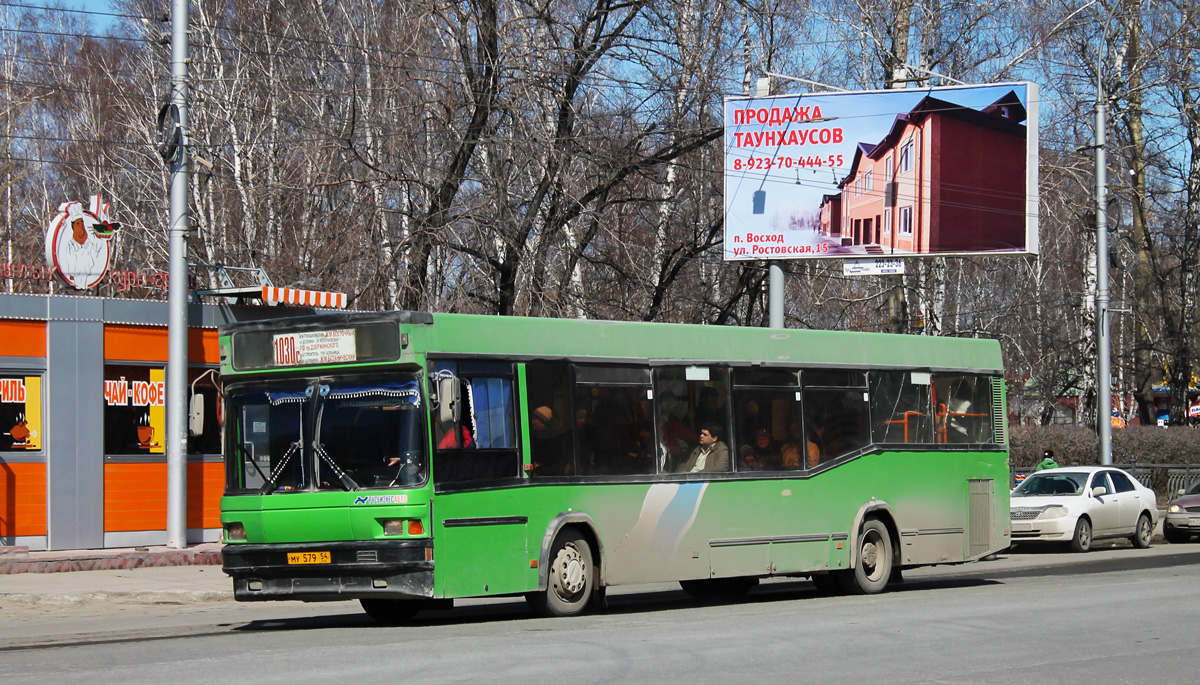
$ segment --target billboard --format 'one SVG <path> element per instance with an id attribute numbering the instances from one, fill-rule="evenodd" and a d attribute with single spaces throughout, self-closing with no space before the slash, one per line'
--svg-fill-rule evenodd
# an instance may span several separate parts
<path id="1" fill-rule="evenodd" d="M 1038 244 L 1037 151 L 1037 85 L 1023 82 L 977 86 L 731 98 L 725 102 L 725 260 L 894 257 L 1036 252 Z"/>

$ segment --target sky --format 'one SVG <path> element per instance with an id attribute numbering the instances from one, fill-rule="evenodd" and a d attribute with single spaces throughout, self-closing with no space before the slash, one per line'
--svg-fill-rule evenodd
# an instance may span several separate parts
<path id="1" fill-rule="evenodd" d="M 102 13 L 85 15 L 95 28 L 97 35 L 103 35 L 119 18 L 105 15 L 116 13 L 109 0 L 63 0 L 63 6 L 69 9 L 75 9 L 89 12 Z M 30 5 L 38 4 L 45 5 L 50 4 L 42 0 L 27 0 Z"/>

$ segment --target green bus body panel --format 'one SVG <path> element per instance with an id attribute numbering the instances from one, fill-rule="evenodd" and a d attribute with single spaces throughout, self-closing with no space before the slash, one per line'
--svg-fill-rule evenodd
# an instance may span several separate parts
<path id="1" fill-rule="evenodd" d="M 226 496 L 221 499 L 221 523 L 238 522 L 244 525 L 248 543 L 288 543 L 351 540 L 402 539 L 409 536 L 384 536 L 382 521 L 389 519 L 420 520 L 426 532 L 430 527 L 428 491 L 418 490 L 401 493 L 335 492 L 305 492 L 270 495 L 242 495 Z M 359 498 L 382 497 L 393 498 L 402 493 L 408 500 L 407 504 L 355 502 Z"/>
<path id="2" fill-rule="evenodd" d="M 708 482 L 668 476 L 646 482 L 599 482 L 581 478 L 571 483 L 549 483 L 525 476 L 510 487 L 432 493 L 432 482 L 416 490 L 228 495 L 222 499 L 222 522 L 242 522 L 249 543 L 281 544 L 383 539 L 383 518 L 419 518 L 433 539 L 434 596 L 444 598 L 524 593 L 536 590 L 548 560 L 542 556 L 560 516 L 591 520 L 599 546 L 597 559 L 605 585 L 718 577 L 800 574 L 848 568 L 854 563 L 851 550 L 865 508 L 894 521 L 900 566 L 964 562 L 1008 546 L 1008 454 L 1002 450 L 877 451 L 795 478 L 722 477 Z M 408 342 L 395 363 L 369 365 L 372 371 L 421 367 L 432 357 L 564 358 L 634 363 L 763 364 L 865 368 L 953 369 L 1000 375 L 1003 367 L 997 341 L 817 331 L 434 314 L 433 325 L 396 322 Z M 234 372 L 226 358 L 231 332 L 222 330 L 222 373 L 226 382 L 253 378 L 362 372 L 365 365 L 347 364 Z M 401 494 L 406 504 L 355 504 L 358 498 Z M 528 427 L 521 422 L 522 458 L 528 464 Z M 522 417 L 527 413 L 525 392 L 518 397 Z M 523 368 L 518 366 L 518 388 L 524 390 Z"/>
<path id="3" fill-rule="evenodd" d="M 856 512 L 869 501 L 887 506 L 901 536 L 899 564 L 910 565 L 963 562 L 969 559 L 968 479 L 990 478 L 1001 495 L 1007 486 L 1008 472 L 1004 452 L 877 452 L 803 479 L 724 480 L 715 482 L 668 480 L 653 483 L 537 484 L 498 489 L 436 494 L 432 499 L 436 597 L 462 597 L 521 593 L 537 589 L 541 547 L 555 517 L 568 513 L 585 515 L 594 522 L 602 551 L 603 578 L 608 585 L 713 577 L 784 575 L 848 568 Z M 344 539 L 379 539 L 382 535 L 364 535 L 376 517 L 414 517 L 423 511 L 422 505 L 353 507 L 346 501 L 353 493 L 312 493 L 337 496 L 311 506 L 272 506 L 280 496 L 225 497 L 223 520 L 240 520 L 246 527 L 249 542 L 314 542 Z M 1007 545 L 1008 498 L 996 496 L 990 513 L 989 552 Z M 306 497 L 309 493 L 296 493 L 286 499 Z M 245 506 L 257 500 L 264 509 Z"/>
<path id="4" fill-rule="evenodd" d="M 931 360 L 928 364 L 916 363 L 915 367 L 966 368 L 997 372 L 1002 368 L 999 342 L 988 340 L 804 330 L 547 319 L 444 314 L 434 314 L 434 326 L 412 326 L 408 331 L 413 349 L 427 353 L 486 354 L 529 357 L 548 356 L 595 357 L 619 359 L 641 358 L 658 360 L 687 359 L 736 363 L 741 360 L 780 364 L 816 364 L 871 367 L 913 367 L 916 359 Z"/>
<path id="5" fill-rule="evenodd" d="M 416 362 L 419 354 L 482 354 L 515 357 L 554 357 L 663 360 L 686 359 L 711 362 L 836 365 L 869 368 L 896 367 L 966 369 L 998 373 L 1003 369 L 998 341 L 924 336 L 765 328 L 487 316 L 459 314 L 433 314 L 434 324 L 397 324 L 410 340 L 397 362 Z M 221 374 L 228 378 L 267 373 L 276 374 L 311 369 L 356 371 L 389 366 L 381 363 L 328 365 L 316 367 L 286 367 L 254 371 L 234 371 L 228 358 L 222 359 Z M 222 329 L 221 347 L 228 351 L 231 339 L 228 329 Z M 282 328 L 292 321 L 310 321 L 320 317 L 276 320 Z"/>

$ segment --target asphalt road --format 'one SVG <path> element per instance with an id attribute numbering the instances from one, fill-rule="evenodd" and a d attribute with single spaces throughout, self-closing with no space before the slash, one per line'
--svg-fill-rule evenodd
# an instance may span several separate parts
<path id="1" fill-rule="evenodd" d="M 1200 638 L 1200 545 L 1160 545 L 1147 550 L 1122 548 L 1077 555 L 1037 552 L 1004 554 L 994 561 L 906 572 L 906 582 L 879 596 L 823 597 L 807 581 L 772 581 L 757 588 L 742 602 L 720 604 L 693 601 L 671 584 L 612 590 L 608 612 L 569 619 L 534 619 L 520 600 L 463 601 L 453 611 L 432 613 L 405 627 L 377 627 L 353 604 L 237 604 L 224 600 L 139 605 L 101 602 L 56 615 L 25 615 L 16 626 L 0 612 L 5 645 L 0 647 L 0 683 L 160 683 L 164 681 L 283 683 L 521 682 L 568 681 L 575 683 L 645 681 L 855 683 L 1196 683 L 1194 646 Z"/>

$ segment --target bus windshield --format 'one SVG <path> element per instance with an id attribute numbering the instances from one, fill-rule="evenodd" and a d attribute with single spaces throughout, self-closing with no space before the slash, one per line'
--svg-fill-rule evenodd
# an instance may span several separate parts
<path id="1" fill-rule="evenodd" d="M 229 388 L 229 407 L 227 491 L 257 490 L 266 493 L 327 490 L 352 490 L 418 486 L 426 481 L 425 435 L 416 374 L 403 374 L 383 378 L 371 377 L 304 380 L 266 386 L 259 384 Z"/>

